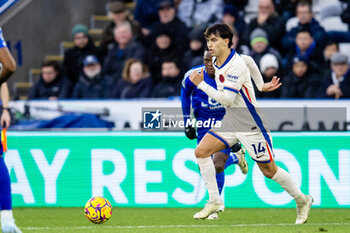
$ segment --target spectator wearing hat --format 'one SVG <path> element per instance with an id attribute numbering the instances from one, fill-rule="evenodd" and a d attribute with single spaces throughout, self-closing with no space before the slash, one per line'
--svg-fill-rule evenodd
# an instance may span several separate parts
<path id="1" fill-rule="evenodd" d="M 113 81 L 110 76 L 106 75 L 102 73 L 102 68 L 101 64 L 98 59 L 96 55 L 87 55 L 83 61 L 83 71 L 79 77 L 79 80 L 75 86 L 73 91 L 72 98 L 75 99 L 101 99 L 110 98 L 113 85 Z"/>
<path id="2" fill-rule="evenodd" d="M 88 32 L 88 26 L 81 24 L 79 24 L 74 26 L 71 33 L 72 35 L 74 47 L 66 51 L 64 55 L 63 68 L 65 76 L 67 76 L 73 85 L 78 81 L 78 78 L 82 68 L 82 61 L 86 55 L 91 54 L 98 55 L 98 50 L 94 45 L 92 40 Z"/>
<path id="3" fill-rule="evenodd" d="M 252 49 L 251 50 L 249 55 L 254 59 L 255 63 L 259 66 L 261 57 L 268 53 L 275 55 L 278 59 L 279 61 L 281 60 L 281 56 L 279 52 L 275 49 L 270 46 L 269 47 L 269 42 L 267 34 L 264 30 L 260 28 L 256 28 L 251 34 L 250 37 L 250 44 Z"/>
<path id="4" fill-rule="evenodd" d="M 134 19 L 139 22 L 142 28 L 142 32 L 144 36 L 148 36 L 150 34 L 152 27 L 155 23 L 159 21 L 158 10 L 159 3 L 165 0 L 136 0 L 136 5 L 134 11 Z"/>
<path id="5" fill-rule="evenodd" d="M 262 57 L 260 61 L 260 71 L 261 71 L 264 82 L 265 83 L 270 82 L 274 76 L 280 77 L 281 76 L 279 70 L 280 65 L 278 59 L 275 55 L 267 53 L 263 56 Z M 260 92 L 255 86 L 255 91 L 257 98 L 279 98 L 280 96 L 280 88 L 274 91 L 270 92 Z"/>
<path id="6" fill-rule="evenodd" d="M 224 0 L 207 0 L 203 1 L 197 0 L 183 0 L 179 5 L 177 14 L 180 20 L 185 23 L 187 27 L 192 29 L 195 28 L 199 28 L 204 30 L 207 27 L 212 24 L 220 22 L 222 19 L 222 15 L 224 7 Z"/>
<path id="7" fill-rule="evenodd" d="M 348 62 L 349 58 L 344 54 L 338 52 L 334 54 L 331 58 L 331 70 L 325 74 L 319 93 L 318 98 L 331 98 L 335 99 L 344 98 L 350 98 L 350 71 Z"/>
<path id="8" fill-rule="evenodd" d="M 242 35 L 246 24 L 243 18 L 240 16 L 236 7 L 230 4 L 226 4 L 224 9 L 223 14 L 222 22 L 226 24 L 233 30 L 234 27 L 237 30 L 238 34 Z"/>
<path id="9" fill-rule="evenodd" d="M 163 0 L 159 5 L 158 12 L 160 21 L 154 24 L 150 35 L 148 38 L 147 44 L 151 47 L 154 43 L 156 38 L 159 34 L 161 32 L 165 30 L 170 34 L 170 36 L 179 49 L 183 52 L 188 48 L 188 35 L 189 31 L 185 24 L 179 20 L 176 15 L 176 11 L 175 6 L 173 2 L 168 0 Z"/>
<path id="10" fill-rule="evenodd" d="M 55 61 L 47 61 L 42 64 L 41 71 L 41 75 L 39 80 L 35 84 L 32 88 L 29 94 L 29 99 L 43 99 L 50 100 L 65 99 L 69 97 L 71 90 L 71 84 L 69 80 L 61 73 L 59 64 Z"/>
<path id="11" fill-rule="evenodd" d="M 135 21 L 130 18 L 130 13 L 126 6 L 124 2 L 120 1 L 117 1 L 113 2 L 107 3 L 108 15 L 111 19 L 111 20 L 106 26 L 101 36 L 100 45 L 101 53 L 103 57 L 108 53 L 108 50 L 109 46 L 113 44 L 114 40 L 114 30 L 115 26 L 123 22 L 129 22 L 132 28 L 132 30 L 135 40 L 140 41 L 141 41 L 142 37 L 141 27 L 139 23 Z"/>
<path id="12" fill-rule="evenodd" d="M 274 6 L 272 0 L 260 0 L 258 7 L 258 14 L 256 18 L 253 18 L 245 29 L 245 30 L 242 36 L 242 40 L 244 44 L 249 44 L 250 33 L 257 28 L 261 28 L 267 33 L 267 37 L 269 41 L 271 46 L 278 49 L 280 48 L 280 40 L 281 36 L 285 34 L 285 23 L 283 19 L 276 14 Z"/>
<path id="13" fill-rule="evenodd" d="M 288 75 L 284 77 L 283 82 L 281 98 L 315 98 L 318 92 L 321 81 L 319 77 L 319 74 L 315 73 L 315 71 L 308 61 L 304 56 L 295 56 L 293 59 L 292 72 Z"/>
<path id="14" fill-rule="evenodd" d="M 302 29 L 300 30 L 299 30 L 296 36 L 295 44 L 294 49 L 290 50 L 290 51 L 287 56 L 288 61 L 287 70 L 291 70 L 291 64 L 293 64 L 292 60 L 293 60 L 294 56 L 304 57 L 305 59 L 309 61 L 310 65 L 317 67 L 321 66 L 324 62 L 322 51 L 320 47 L 319 47 L 308 29 Z"/>
<path id="15" fill-rule="evenodd" d="M 104 64 L 104 72 L 108 75 L 115 79 L 116 81 L 122 78 L 122 71 L 124 67 L 124 64 L 127 59 L 133 58 L 137 58 L 143 61 L 145 54 L 145 50 L 143 46 L 138 42 L 134 40 L 130 23 L 128 22 L 124 22 L 117 25 L 114 30 L 114 38 L 115 40 L 105 59 Z"/>
<path id="16" fill-rule="evenodd" d="M 155 42 L 147 53 L 146 62 L 150 69 L 151 75 L 153 79 L 154 83 L 158 83 L 161 79 L 161 75 L 162 65 L 163 61 L 169 57 L 171 57 L 176 60 L 180 60 L 183 54 L 183 53 L 177 46 L 170 32 L 166 28 L 162 31 L 158 31 L 155 37 Z"/>
<path id="17" fill-rule="evenodd" d="M 143 64 L 141 60 L 131 58 L 127 60 L 125 64 L 122 76 L 123 76 L 123 80 L 119 80 L 114 91 L 113 96 L 115 98 L 119 98 L 123 99 L 128 98 L 144 98 L 149 97 L 152 93 L 153 83 L 149 73 L 148 68 L 145 64 Z"/>
<path id="18" fill-rule="evenodd" d="M 181 91 L 182 77 L 180 70 L 177 64 L 177 61 L 170 57 L 170 58 L 164 60 L 161 65 L 162 65 L 162 75 L 161 80 L 155 87 L 153 91 L 153 97 L 158 97 L 165 98 L 173 96 L 179 96 Z"/>
<path id="19" fill-rule="evenodd" d="M 205 48 L 205 42 L 203 34 L 203 31 L 198 29 L 194 29 L 190 32 L 189 37 L 190 41 L 189 45 L 190 49 L 184 53 L 183 60 L 183 66 L 184 70 L 188 70 L 192 67 L 194 67 L 202 64 L 203 62 L 203 56 Z"/>
<path id="20" fill-rule="evenodd" d="M 314 19 L 310 3 L 306 1 L 300 1 L 297 5 L 296 14 L 299 20 L 298 26 L 292 29 L 283 37 L 282 42 L 282 47 L 286 52 L 294 47 L 297 34 L 300 30 L 305 30 L 303 29 L 309 30 L 312 36 L 319 47 L 323 49 L 327 42 L 328 38 L 327 34 L 317 21 Z M 280 34 L 279 36 L 279 37 L 284 34 Z"/>

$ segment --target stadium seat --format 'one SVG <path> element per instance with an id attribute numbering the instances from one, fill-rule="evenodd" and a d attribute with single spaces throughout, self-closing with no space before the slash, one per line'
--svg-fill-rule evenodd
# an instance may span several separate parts
<path id="1" fill-rule="evenodd" d="M 248 24 L 250 21 L 250 20 L 256 16 L 258 11 L 258 6 L 259 0 L 249 0 L 247 6 L 246 5 L 244 12 L 245 10 L 245 20 Z"/>
<path id="2" fill-rule="evenodd" d="M 340 52 L 344 53 L 345 54 L 350 58 L 350 43 L 339 43 L 339 48 Z M 349 61 L 350 63 L 350 60 Z"/>
<path id="3" fill-rule="evenodd" d="M 322 6 L 321 5 L 320 14 L 320 19 L 323 20 L 329 17 L 338 16 L 340 16 L 342 12 L 342 8 L 340 3 L 331 3 L 333 4 L 329 4 Z"/>
<path id="4" fill-rule="evenodd" d="M 95 29 L 91 29 L 90 28 L 89 33 L 94 42 L 97 41 L 99 41 L 101 37 L 103 30 L 104 29 L 96 28 Z"/>
<path id="5" fill-rule="evenodd" d="M 102 28 L 103 28 L 109 23 L 111 19 L 106 15 L 92 15 L 90 19 L 90 25 L 91 29 Z"/>
<path id="6" fill-rule="evenodd" d="M 342 22 L 341 18 L 338 16 L 333 16 L 335 17 L 330 17 L 326 18 L 320 22 L 321 26 L 328 32 L 329 31 L 348 31 L 348 25 Z"/>
<path id="7" fill-rule="evenodd" d="M 297 17 L 293 17 L 289 19 L 288 20 L 286 23 L 286 32 L 288 32 L 293 28 L 298 26 L 299 20 Z"/>
<path id="8" fill-rule="evenodd" d="M 63 60 L 63 56 L 59 55 L 46 55 L 45 57 L 45 61 L 53 61 L 62 62 Z"/>
<path id="9" fill-rule="evenodd" d="M 312 3 L 312 9 L 314 13 L 318 14 L 322 8 L 323 6 L 333 4 L 339 3 L 339 0 L 313 0 Z"/>
<path id="10" fill-rule="evenodd" d="M 14 95 L 15 99 L 26 100 L 28 99 L 28 97 L 31 87 L 32 89 L 33 84 L 28 82 L 17 82 L 15 83 L 14 84 Z"/>
<path id="11" fill-rule="evenodd" d="M 28 73 L 28 78 L 29 82 L 33 84 L 37 81 L 39 80 L 41 73 L 41 69 L 37 68 L 32 68 L 34 69 L 30 69 Z"/>

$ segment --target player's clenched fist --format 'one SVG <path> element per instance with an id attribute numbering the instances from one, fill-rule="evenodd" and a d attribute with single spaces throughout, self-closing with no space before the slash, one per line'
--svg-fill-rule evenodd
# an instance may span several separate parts
<path id="1" fill-rule="evenodd" d="M 190 79 L 193 84 L 197 86 L 200 84 L 198 83 L 201 83 L 204 79 L 203 69 L 202 68 L 200 73 L 198 73 L 198 72 L 194 70 L 190 76 Z"/>

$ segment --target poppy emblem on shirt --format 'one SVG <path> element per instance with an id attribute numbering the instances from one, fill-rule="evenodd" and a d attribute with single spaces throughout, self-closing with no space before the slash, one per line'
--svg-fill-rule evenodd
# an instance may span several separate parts
<path id="1" fill-rule="evenodd" d="M 221 83 L 222 81 L 222 84 L 225 80 L 224 76 L 221 74 L 220 74 L 219 79 Z"/>

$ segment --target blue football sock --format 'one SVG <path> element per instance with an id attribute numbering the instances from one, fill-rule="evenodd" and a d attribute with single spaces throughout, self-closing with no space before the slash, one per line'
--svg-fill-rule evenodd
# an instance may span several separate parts
<path id="1" fill-rule="evenodd" d="M 237 164 L 238 162 L 238 160 L 235 154 L 234 153 L 230 153 L 230 154 L 227 160 L 225 165 L 225 169 L 229 166 L 233 164 Z"/>
<path id="2" fill-rule="evenodd" d="M 222 192 L 225 181 L 225 173 L 223 172 L 221 173 L 216 173 L 216 177 L 219 193 L 221 196 L 221 192 Z"/>
<path id="3" fill-rule="evenodd" d="M 4 157 L 2 156 L 0 156 L 0 201 L 0 210 L 8 210 L 12 209 L 11 200 L 11 186 L 9 174 L 6 166 L 4 161 Z"/>

